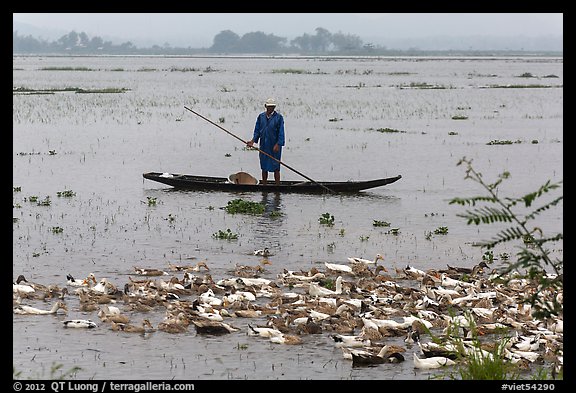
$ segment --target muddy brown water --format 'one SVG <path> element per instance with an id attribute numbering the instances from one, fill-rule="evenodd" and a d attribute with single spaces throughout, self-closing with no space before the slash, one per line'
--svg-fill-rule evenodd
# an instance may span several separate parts
<path id="1" fill-rule="evenodd" d="M 482 188 L 465 178 L 465 168 L 456 164 L 463 156 L 472 159 L 476 169 L 492 182 L 503 171 L 512 173 L 500 191 L 514 197 L 534 191 L 548 180 L 560 181 L 563 177 L 563 58 L 251 58 L 119 57 L 13 57 L 13 87 L 50 91 L 54 94 L 13 94 L 13 186 L 20 189 L 13 192 L 13 280 L 21 273 L 36 283 L 66 285 L 66 273 L 82 278 L 91 272 L 122 287 L 138 266 L 166 269 L 168 264 L 206 260 L 214 279 L 230 278 L 236 264 L 255 265 L 262 262 L 252 251 L 265 247 L 273 251 L 263 277 L 274 279 L 284 270 L 322 268 L 324 262 L 345 263 L 348 256 L 371 258 L 377 253 L 385 254 L 388 266 L 413 266 L 423 269 L 475 265 L 484 252 L 472 243 L 493 237 L 493 227 L 469 226 L 457 215 L 465 209 L 448 203 L 452 198 L 484 194 Z M 68 316 L 13 316 L 13 366 L 24 377 L 51 378 L 51 367 L 61 364 L 63 372 L 77 366 L 76 379 L 428 379 L 446 371 L 415 371 L 410 357 L 415 348 L 407 348 L 407 362 L 366 368 L 353 368 L 326 334 L 304 337 L 304 345 L 284 346 L 246 335 L 246 323 L 261 324 L 266 320 L 234 321 L 242 330 L 223 337 L 199 336 L 192 327 L 184 334 L 155 333 L 144 336 L 112 332 L 103 322 L 94 330 L 63 329 L 64 318 L 90 318 L 100 323 L 96 313 L 79 312 L 77 299 L 70 296 Z M 257 114 L 272 95 L 286 120 L 286 144 L 283 161 L 316 181 L 364 180 L 402 175 L 402 180 L 387 186 L 347 196 L 179 191 L 142 179 L 143 172 L 154 171 L 226 177 L 240 169 L 259 177 L 257 153 L 245 150 L 237 140 L 183 108 L 188 106 L 242 138 L 250 139 Z M 267 213 L 260 216 L 227 213 L 221 208 L 237 197 L 266 204 Z M 541 216 L 537 224 L 548 234 L 562 232 L 563 218 L 561 206 Z M 54 92 L 54 89 L 127 89 L 117 93 Z M 235 241 L 216 239 L 212 234 L 229 229 L 239 236 Z M 318 219 L 327 212 L 335 217 L 333 227 L 322 225 Z M 283 167 L 282 178 L 300 180 L 299 175 Z M 493 252 L 515 255 L 517 249 L 508 245 Z M 160 311 L 148 316 L 155 326 L 165 317 Z M 48 207 L 30 201 L 31 196 L 51 200 Z M 448 227 L 448 235 L 428 235 L 438 227 Z M 562 243 L 555 245 L 551 253 L 562 256 Z M 375 227 L 374 220 L 390 222 L 390 227 Z M 73 190 L 74 197 L 57 196 L 64 190 Z M 37 307 L 48 308 L 42 302 L 30 302 Z M 389 342 L 403 344 L 401 336 Z M 380 132 L 388 127 L 399 132 Z M 490 141 L 513 141 L 494 145 Z"/>

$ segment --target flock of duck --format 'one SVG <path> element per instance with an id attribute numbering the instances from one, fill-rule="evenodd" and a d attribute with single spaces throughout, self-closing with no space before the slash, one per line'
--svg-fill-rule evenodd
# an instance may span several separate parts
<path id="1" fill-rule="evenodd" d="M 485 261 L 469 269 L 449 266 L 445 269 L 424 271 L 412 266 L 386 269 L 381 253 L 373 259 L 349 258 L 344 264 L 324 263 L 323 269 L 292 271 L 286 269 L 272 278 L 265 268 L 270 251 L 258 250 L 254 254 L 265 258 L 255 265 L 237 265 L 229 277 L 214 280 L 205 260 L 189 266 L 169 263 L 166 269 L 135 267 L 126 283 L 115 283 L 104 277 L 99 279 L 92 273 L 79 280 L 68 274 L 65 283 L 45 285 L 31 282 L 21 274 L 13 284 L 13 313 L 20 315 L 39 315 L 68 313 L 70 303 L 78 304 L 78 312 L 95 316 L 88 319 L 66 319 L 61 322 L 64 328 L 107 329 L 126 333 L 149 334 L 159 331 L 172 334 L 184 333 L 193 327 L 198 335 L 244 334 L 276 344 L 297 345 L 313 340 L 327 340 L 354 366 L 404 362 L 408 356 L 416 369 L 431 369 L 457 365 L 470 358 L 489 359 L 496 355 L 527 370 L 531 364 L 550 365 L 554 373 L 563 368 L 563 318 L 538 320 L 533 317 L 530 306 L 522 302 L 527 295 L 539 289 L 541 297 L 554 296 L 561 301 L 563 293 L 552 293 L 523 278 L 512 279 L 505 285 L 494 282 Z M 152 310 L 161 311 L 163 320 L 154 327 L 147 316 Z M 46 308 L 33 307 L 40 299 L 46 303 Z"/>

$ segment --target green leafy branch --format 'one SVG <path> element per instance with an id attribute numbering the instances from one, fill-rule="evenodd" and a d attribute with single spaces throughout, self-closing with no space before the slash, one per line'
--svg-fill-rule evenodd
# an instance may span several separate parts
<path id="1" fill-rule="evenodd" d="M 499 198 L 498 189 L 502 181 L 510 177 L 510 172 L 503 172 L 494 183 L 486 183 L 480 173 L 473 169 L 471 160 L 464 158 L 457 163 L 467 165 L 466 174 L 466 179 L 470 179 L 481 185 L 489 194 L 465 198 L 458 197 L 453 199 L 448 203 L 474 207 L 463 214 L 456 215 L 467 220 L 467 225 L 474 224 L 512 223 L 513 225 L 500 231 L 490 240 L 473 244 L 489 250 L 502 243 L 521 240 L 524 245 L 518 254 L 518 258 L 516 262 L 509 261 L 503 270 L 499 272 L 499 278 L 507 282 L 509 273 L 518 273 L 521 269 L 525 269 L 527 278 L 534 280 L 538 283 L 538 290 L 528 295 L 526 301 L 535 307 L 535 316 L 546 317 L 557 315 L 562 312 L 562 301 L 558 300 L 558 296 L 551 296 L 546 300 L 542 295 L 542 291 L 559 294 L 563 291 L 563 260 L 551 260 L 549 250 L 544 248 L 547 243 L 563 240 L 563 233 L 545 237 L 540 227 L 536 226 L 529 228 L 529 222 L 536 219 L 540 214 L 556 206 L 563 200 L 563 196 L 556 197 L 551 201 L 539 206 L 523 215 L 516 213 L 514 209 L 522 206 L 527 209 L 531 208 L 537 199 L 559 188 L 563 182 L 553 183 L 549 180 L 536 191 L 517 198 Z M 546 267 L 553 269 L 554 274 L 547 274 Z"/>

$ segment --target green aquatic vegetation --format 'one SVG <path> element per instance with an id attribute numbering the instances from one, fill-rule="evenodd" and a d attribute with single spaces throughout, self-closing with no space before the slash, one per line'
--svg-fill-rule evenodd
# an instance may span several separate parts
<path id="1" fill-rule="evenodd" d="M 335 217 L 329 213 L 325 213 L 321 215 L 321 216 L 318 220 L 321 225 L 331 226 L 335 225 L 334 224 Z"/>
<path id="2" fill-rule="evenodd" d="M 451 117 L 453 121 L 454 120 L 467 120 L 468 118 L 468 116 L 462 115 L 455 115 Z"/>
<path id="3" fill-rule="evenodd" d="M 131 89 L 123 88 L 113 88 L 93 89 L 82 89 L 80 88 L 76 90 L 76 93 L 84 94 L 99 93 L 107 93 L 105 94 L 112 93 L 123 93 L 130 90 Z"/>
<path id="4" fill-rule="evenodd" d="M 157 198 L 153 197 L 147 196 L 147 202 L 148 206 L 156 206 L 157 204 Z"/>
<path id="5" fill-rule="evenodd" d="M 63 67 L 59 67 L 51 66 L 49 67 L 44 67 L 39 69 L 39 70 L 44 71 L 94 71 L 96 70 L 91 68 L 85 67 L 69 67 L 71 66 Z"/>
<path id="6" fill-rule="evenodd" d="M 223 240 L 234 240 L 238 239 L 238 234 L 234 233 L 228 228 L 226 231 L 218 230 L 218 232 L 212 234 L 212 237 Z"/>
<path id="7" fill-rule="evenodd" d="M 513 142 L 509 140 L 493 140 L 485 144 L 490 145 L 502 145 L 513 144 Z"/>
<path id="8" fill-rule="evenodd" d="M 78 87 L 66 87 L 62 88 L 42 89 L 35 89 L 24 87 L 13 88 L 13 94 L 49 94 L 71 92 L 83 94 L 92 93 L 123 93 L 130 90 L 126 88 L 117 88 L 89 89 L 85 89 Z"/>
<path id="9" fill-rule="evenodd" d="M 405 88 L 414 89 L 447 89 L 447 87 L 446 86 L 431 84 L 424 82 L 412 82 L 408 85 L 398 85 L 397 87 L 401 89 L 407 89 Z"/>
<path id="10" fill-rule="evenodd" d="M 44 200 L 38 201 L 37 204 L 39 206 L 49 206 L 51 205 L 51 201 L 49 196 L 46 196 Z"/>
<path id="11" fill-rule="evenodd" d="M 61 233 L 63 232 L 63 228 L 58 226 L 56 226 L 51 228 L 51 232 L 55 234 Z"/>
<path id="12" fill-rule="evenodd" d="M 72 197 L 76 195 L 76 193 L 71 190 L 66 190 L 62 191 L 58 191 L 57 194 L 58 197 Z"/>
<path id="13" fill-rule="evenodd" d="M 373 224 L 371 224 L 375 227 L 387 227 L 391 225 L 391 223 L 385 221 L 377 220 L 373 220 Z"/>
<path id="14" fill-rule="evenodd" d="M 563 88 L 563 85 L 550 85 L 532 84 L 524 85 L 511 84 L 507 85 L 492 85 L 480 87 L 483 88 Z"/>
<path id="15" fill-rule="evenodd" d="M 288 68 L 284 69 L 273 69 L 272 72 L 273 74 L 277 73 L 284 74 L 312 74 L 312 72 L 301 69 L 297 69 Z"/>
<path id="16" fill-rule="evenodd" d="M 228 201 L 227 206 L 223 208 L 227 212 L 231 214 L 250 214 L 254 215 L 263 214 L 265 210 L 265 206 L 261 203 L 244 200 L 240 198 Z"/>
<path id="17" fill-rule="evenodd" d="M 436 228 L 433 233 L 435 234 L 439 234 L 444 235 L 448 234 L 448 228 L 444 226 L 442 226 L 437 228 Z"/>
<path id="18" fill-rule="evenodd" d="M 375 130 L 382 133 L 406 133 L 406 131 L 403 131 L 386 127 L 387 128 L 379 128 Z"/>

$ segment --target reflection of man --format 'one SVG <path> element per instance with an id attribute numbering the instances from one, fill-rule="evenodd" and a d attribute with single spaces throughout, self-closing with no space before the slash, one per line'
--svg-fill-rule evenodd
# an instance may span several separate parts
<path id="1" fill-rule="evenodd" d="M 262 173 L 262 184 L 267 184 L 268 172 L 274 172 L 274 177 L 276 185 L 280 183 L 280 163 L 282 148 L 285 144 L 284 125 L 284 120 L 282 115 L 275 111 L 276 103 L 274 99 L 270 98 L 265 103 L 266 111 L 259 114 L 256 121 L 253 138 L 246 144 L 251 147 L 256 143 L 259 143 L 260 149 L 276 159 L 276 160 L 260 152 L 259 156 Z"/>

